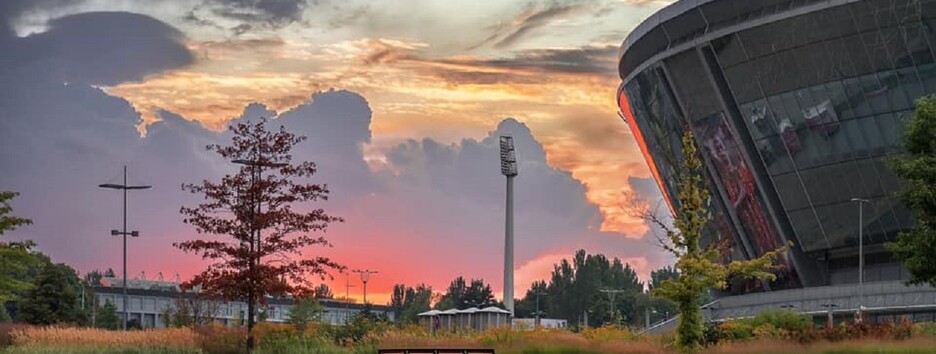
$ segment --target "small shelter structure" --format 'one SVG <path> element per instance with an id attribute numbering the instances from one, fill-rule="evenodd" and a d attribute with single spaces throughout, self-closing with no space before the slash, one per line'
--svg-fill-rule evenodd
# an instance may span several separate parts
<path id="1" fill-rule="evenodd" d="M 434 310 L 428 311 L 418 314 L 420 326 L 425 326 L 430 332 L 441 331 L 455 332 L 460 331 L 484 331 L 493 328 L 510 325 L 510 312 L 494 306 L 492 306 L 482 309 L 474 307 L 462 310 L 454 309 L 442 311 Z"/>

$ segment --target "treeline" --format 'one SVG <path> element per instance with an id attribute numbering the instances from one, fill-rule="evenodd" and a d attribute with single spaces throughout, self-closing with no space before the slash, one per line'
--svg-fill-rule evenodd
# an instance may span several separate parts
<path id="1" fill-rule="evenodd" d="M 673 316 L 676 312 L 675 304 L 666 299 L 651 297 L 649 292 L 660 285 L 663 280 L 677 277 L 674 268 L 668 267 L 652 271 L 649 285 L 640 282 L 633 268 L 616 258 L 610 259 L 601 254 L 588 255 L 585 250 L 578 250 L 571 259 L 565 259 L 556 264 L 549 279 L 533 283 L 521 299 L 515 299 L 515 316 L 519 318 L 535 317 L 537 310 L 537 293 L 539 297 L 539 313 L 542 318 L 565 319 L 573 329 L 585 326 L 593 327 L 611 324 L 637 326 L 644 326 L 648 315 L 651 323 Z M 432 287 L 422 284 L 412 287 L 401 284 L 394 285 L 390 305 L 401 323 L 415 323 L 418 319 L 417 314 L 431 309 L 444 310 L 454 308 L 460 309 L 491 306 L 503 307 L 502 303 L 496 300 L 490 286 L 481 279 L 466 280 L 461 276 L 452 281 L 444 292 L 434 292 Z M 611 292 L 614 297 L 614 312 L 611 308 Z"/>

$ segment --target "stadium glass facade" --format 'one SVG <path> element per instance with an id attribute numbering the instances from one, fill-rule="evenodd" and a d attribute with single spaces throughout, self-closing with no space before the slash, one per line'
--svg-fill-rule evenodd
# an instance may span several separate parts
<path id="1" fill-rule="evenodd" d="M 721 240 L 725 259 L 749 259 L 791 242 L 795 245 L 785 259 L 777 281 L 769 283 L 733 283 L 727 291 L 731 294 L 858 283 L 858 229 L 862 228 L 865 258 L 865 282 L 904 280 L 908 276 L 882 245 L 912 226 L 911 214 L 894 196 L 901 183 L 888 166 L 888 159 L 900 150 L 902 128 L 912 113 L 914 99 L 936 91 L 936 0 L 681 0 L 665 8 L 637 27 L 623 44 L 618 67 L 623 81 L 618 92 L 618 104 L 670 206 L 676 210 L 676 176 L 681 158 L 680 137 L 685 128 L 693 131 L 705 167 L 706 179 L 712 193 L 712 216 L 706 242 Z M 857 207 L 852 198 L 868 199 L 860 226 Z"/>

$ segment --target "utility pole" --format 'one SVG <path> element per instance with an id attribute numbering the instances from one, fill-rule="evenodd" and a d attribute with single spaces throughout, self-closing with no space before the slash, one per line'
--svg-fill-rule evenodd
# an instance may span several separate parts
<path id="1" fill-rule="evenodd" d="M 615 294 L 624 292 L 624 290 L 618 289 L 600 289 L 601 292 L 609 294 L 610 300 L 610 308 L 611 318 L 615 320 L 615 323 L 616 322 L 618 321 L 615 319 L 616 315 L 615 308 L 615 301 L 614 303 Z M 620 323 L 616 323 L 616 326 L 617 325 L 621 324 Z"/>
<path id="2" fill-rule="evenodd" d="M 123 190 L 123 226 L 121 231 L 115 230 L 111 230 L 111 236 L 123 235 L 123 302 L 122 306 L 123 310 L 123 322 L 122 329 L 126 332 L 129 318 L 128 295 L 127 290 L 128 286 L 127 277 L 127 236 L 138 237 L 139 231 L 127 231 L 127 190 L 139 190 L 151 188 L 152 186 L 143 185 L 135 186 L 128 185 L 127 181 L 128 177 L 127 166 L 124 164 L 123 173 L 123 184 L 102 184 L 98 186 L 101 188 Z"/>
<path id="3" fill-rule="evenodd" d="M 505 245 L 504 282 L 504 303 L 506 310 L 510 312 L 510 317 L 513 318 L 514 314 L 514 261 L 513 210 L 513 180 L 518 174 L 516 155 L 512 137 L 510 136 L 500 136 L 499 140 L 500 150 L 501 172 L 506 178 L 506 200 Z"/>
<path id="4" fill-rule="evenodd" d="M 346 309 L 345 324 L 349 323 L 351 315 L 350 314 L 350 304 L 349 289 L 354 286 L 350 284 L 350 272 L 345 271 L 346 277 L 346 294 L 345 301 Z"/>
<path id="5" fill-rule="evenodd" d="M 534 327 L 538 327 L 542 324 L 541 323 L 540 299 L 540 295 L 547 295 L 547 294 L 541 291 L 537 290 L 535 293 L 536 297 L 536 307 L 535 318 Z"/>

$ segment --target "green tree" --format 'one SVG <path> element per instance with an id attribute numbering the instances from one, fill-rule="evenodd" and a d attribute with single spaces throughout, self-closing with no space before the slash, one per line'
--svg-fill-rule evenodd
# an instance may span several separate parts
<path id="1" fill-rule="evenodd" d="M 314 293 L 314 297 L 320 299 L 334 299 L 334 294 L 328 285 L 324 283 L 317 285 L 313 291 Z"/>
<path id="2" fill-rule="evenodd" d="M 677 313 L 676 304 L 668 299 L 661 297 L 653 297 L 648 299 L 648 311 L 651 322 L 656 322 L 671 317 Z M 671 265 L 666 267 L 651 271 L 650 278 L 650 282 L 648 285 L 648 292 L 652 293 L 655 289 L 660 288 L 664 280 L 678 280 L 678 273 Z"/>
<path id="3" fill-rule="evenodd" d="M 481 279 L 472 279 L 468 284 L 463 277 L 459 276 L 451 282 L 449 286 L 436 306 L 436 309 L 445 310 L 454 308 L 459 309 L 464 309 L 475 306 L 481 306 L 493 304 L 495 301 L 491 287 Z"/>
<path id="4" fill-rule="evenodd" d="M 416 323 L 418 320 L 418 314 L 432 309 L 430 305 L 434 294 L 431 287 L 424 284 L 420 284 L 414 288 L 401 284 L 395 284 L 393 290 L 391 297 L 390 306 L 394 312 L 397 324 L 405 324 Z"/>
<path id="5" fill-rule="evenodd" d="M 18 217 L 10 215 L 12 208 L 9 201 L 19 195 L 17 192 L 3 191 L 0 194 L 0 235 L 6 234 L 5 232 L 14 230 L 21 226 L 31 224 L 32 220 L 25 218 Z"/>
<path id="6" fill-rule="evenodd" d="M 672 228 L 654 215 L 645 216 L 666 232 L 666 236 L 661 239 L 661 246 L 677 258 L 675 269 L 678 274 L 678 278 L 662 280 L 658 288 L 653 289 L 653 295 L 667 298 L 675 303 L 680 316 L 676 334 L 676 344 L 681 351 L 696 352 L 702 347 L 704 326 L 700 307 L 702 298 L 708 289 L 725 289 L 728 279 L 735 277 L 775 280 L 776 276 L 772 272 L 779 268 L 775 261 L 789 246 L 771 251 L 756 259 L 733 261 L 728 264 L 719 263 L 720 254 L 716 242 L 703 248 L 700 244 L 703 229 L 709 221 L 710 216 L 708 208 L 710 196 L 702 179 L 702 167 L 691 131 L 687 130 L 683 135 L 682 142 L 684 157 L 678 177 L 678 214 Z"/>
<path id="7" fill-rule="evenodd" d="M 307 325 L 312 322 L 317 322 L 321 320 L 323 308 L 316 298 L 312 297 L 298 298 L 288 315 L 288 322 L 296 327 L 296 328 L 300 333 L 304 332 Z"/>
<path id="8" fill-rule="evenodd" d="M 20 307 L 20 316 L 21 320 L 28 323 L 45 325 L 59 323 L 77 323 L 83 321 L 81 310 L 78 305 L 79 295 L 71 278 L 77 278 L 72 269 L 62 264 L 55 265 L 51 264 L 46 266 L 35 280 L 33 286 L 27 293 Z"/>
<path id="9" fill-rule="evenodd" d="M 105 329 L 114 330 L 121 328 L 120 318 L 118 314 L 116 305 L 108 300 L 100 309 L 97 314 L 95 323 L 96 327 Z"/>
<path id="10" fill-rule="evenodd" d="M 35 264 L 31 264 L 33 256 L 30 249 L 36 245 L 30 241 L 21 242 L 0 242 L 0 304 L 16 299 L 21 293 L 29 288 L 29 281 L 23 278 Z M 12 231 L 21 226 L 32 224 L 31 220 L 10 215 L 12 211 L 10 201 L 19 194 L 14 192 L 4 191 L 0 193 L 0 237 L 8 231 Z"/>
<path id="11" fill-rule="evenodd" d="M 915 100 L 916 108 L 908 124 L 903 145 L 904 153 L 893 161 L 894 172 L 903 180 L 903 187 L 899 194 L 901 201 L 913 211 L 915 225 L 911 230 L 900 233 L 896 242 L 888 245 L 897 259 L 901 261 L 911 276 L 909 284 L 929 284 L 936 287 L 936 221 L 936 94 Z"/>

